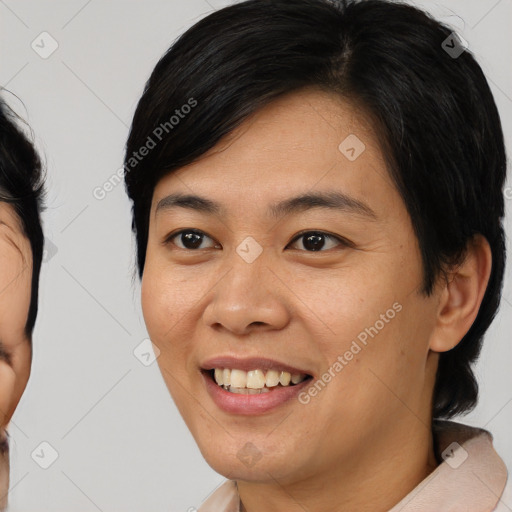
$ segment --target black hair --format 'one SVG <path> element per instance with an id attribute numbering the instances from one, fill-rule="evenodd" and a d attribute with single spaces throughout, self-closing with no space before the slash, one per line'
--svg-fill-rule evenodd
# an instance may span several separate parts
<path id="1" fill-rule="evenodd" d="M 249 0 L 221 9 L 200 20 L 179 37 L 155 66 L 136 109 L 127 142 L 124 164 L 126 189 L 132 203 L 132 228 L 136 236 L 138 273 L 142 277 L 145 260 L 152 195 L 158 180 L 173 171 L 196 160 L 255 111 L 282 95 L 310 86 L 333 93 L 359 106 L 374 123 L 391 176 L 409 212 L 421 251 L 424 273 L 422 293 L 431 296 L 438 276 L 446 277 L 449 266 L 462 263 L 471 237 L 480 232 L 489 242 L 492 252 L 492 273 L 475 322 L 456 348 L 440 355 L 432 406 L 433 417 L 446 418 L 471 410 L 477 402 L 478 389 L 471 365 L 478 358 L 484 334 L 499 308 L 505 263 L 504 206 L 503 188 L 506 174 L 506 159 L 501 122 L 490 88 L 474 56 L 453 38 L 451 29 L 411 5 L 382 0 Z M 191 103 L 196 102 L 193 109 L 182 109 L 178 123 L 169 122 L 176 109 Z M 151 148 L 139 159 L 140 148 Z M 460 56 L 446 50 L 461 48 Z"/>
<path id="2" fill-rule="evenodd" d="M 10 203 L 21 223 L 24 235 L 28 238 L 31 248 L 33 262 L 32 266 L 31 297 L 28 315 L 25 327 L 25 332 L 30 342 L 37 315 L 38 301 L 39 277 L 43 254 L 44 238 L 41 221 L 41 214 L 44 198 L 44 178 L 41 162 L 34 146 L 19 126 L 22 121 L 0 97 L 0 201 Z"/>

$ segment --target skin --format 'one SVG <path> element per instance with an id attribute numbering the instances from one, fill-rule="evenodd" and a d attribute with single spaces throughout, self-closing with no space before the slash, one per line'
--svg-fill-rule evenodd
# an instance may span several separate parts
<path id="1" fill-rule="evenodd" d="M 31 342 L 24 332 L 31 300 L 32 255 L 30 243 L 23 233 L 21 223 L 12 206 L 6 203 L 0 202 L 0 428 L 1 435 L 5 438 L 5 431 L 29 379 L 31 358 Z M 0 511 L 6 506 L 9 481 L 9 466 L 8 452 L 0 456 Z"/>
<path id="2" fill-rule="evenodd" d="M 199 160 L 162 178 L 155 187 L 151 210 L 147 256 L 142 281 L 142 308 L 149 335 L 160 351 L 158 362 L 170 393 L 208 464 L 217 472 L 236 481 L 245 511 L 386 511 L 398 502 L 436 467 L 430 423 L 432 394 L 439 353 L 454 347 L 474 322 L 489 277 L 492 258 L 487 240 L 479 236 L 469 248 L 466 260 L 446 281 L 440 280 L 432 297 L 421 295 L 422 261 L 408 212 L 387 172 L 377 135 L 361 110 L 338 97 L 312 88 L 284 96 L 261 109 Z M 228 414 L 217 407 L 207 393 L 199 369 L 200 362 L 217 355 L 270 357 L 307 370 L 318 379 L 346 351 L 360 332 L 373 324 L 397 301 L 403 308 L 306 406 L 295 399 L 256 417 Z M 269 203 L 303 193 L 338 190 L 368 204 L 377 216 L 374 220 L 346 211 L 315 208 L 275 220 L 266 214 Z M 174 192 L 193 193 L 220 202 L 226 211 L 216 216 L 182 208 L 155 211 L 159 200 Z M 304 237 L 294 240 L 301 230 L 323 231 L 350 241 L 350 246 L 326 237 L 321 251 L 311 251 Z M 349 161 L 337 147 L 350 134 L 355 134 L 367 147 L 355 161 Z M 169 234 L 191 227 L 205 233 L 199 249 L 186 248 L 180 235 L 163 244 Z M 250 264 L 240 257 L 235 248 L 249 235 L 264 248 L 260 256 Z M 261 457 L 250 468 L 237 455 L 247 442 L 253 443 Z"/>

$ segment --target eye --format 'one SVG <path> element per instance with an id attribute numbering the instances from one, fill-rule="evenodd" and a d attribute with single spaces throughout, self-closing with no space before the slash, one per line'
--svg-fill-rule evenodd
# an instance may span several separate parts
<path id="1" fill-rule="evenodd" d="M 178 241 L 182 243 L 183 247 L 175 243 L 179 248 L 187 250 L 203 249 L 206 247 L 200 247 L 204 239 L 205 238 L 213 240 L 203 232 L 199 230 L 193 229 L 185 229 L 178 232 L 174 233 L 170 235 L 164 240 L 164 245 L 170 242 L 174 239 L 178 237 Z"/>
<path id="2" fill-rule="evenodd" d="M 337 241 L 339 246 L 348 247 L 352 245 L 349 242 L 337 236 L 321 231 L 303 231 L 296 236 L 289 245 L 293 244 L 300 239 L 304 239 L 302 243 L 306 251 L 311 252 L 318 252 L 325 249 L 325 240 Z M 167 244 L 171 242 L 179 248 L 186 250 L 191 250 L 204 249 L 208 247 L 200 247 L 205 238 L 214 241 L 202 231 L 195 229 L 185 229 L 171 234 L 162 243 Z M 219 248 L 219 243 L 209 247 Z M 179 243 L 172 242 L 176 237 Z M 331 247 L 327 247 L 329 250 Z"/>
<path id="3" fill-rule="evenodd" d="M 302 232 L 292 240 L 292 244 L 298 240 L 302 238 L 303 240 L 302 244 L 306 251 L 311 252 L 317 252 L 322 250 L 325 246 L 325 239 L 338 241 L 338 245 L 345 247 L 351 246 L 349 242 L 344 240 L 339 237 L 320 231 L 306 231 Z"/>

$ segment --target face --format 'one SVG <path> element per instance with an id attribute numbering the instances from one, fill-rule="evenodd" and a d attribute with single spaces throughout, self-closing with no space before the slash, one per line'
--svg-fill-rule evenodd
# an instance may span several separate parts
<path id="1" fill-rule="evenodd" d="M 420 253 L 407 210 L 388 174 L 377 136 L 361 111 L 336 96 L 313 90 L 304 90 L 280 98 L 258 112 L 201 159 L 162 178 L 156 186 L 152 202 L 146 260 L 142 282 L 142 307 L 149 335 L 160 352 L 158 362 L 171 395 L 204 456 L 213 469 L 231 479 L 267 482 L 277 478 L 281 483 L 299 481 L 315 475 L 328 476 L 372 457 L 398 440 L 425 434 L 428 415 L 437 361 L 429 350 L 437 303 L 436 295 L 426 299 L 420 292 L 422 270 Z M 219 205 L 213 213 L 199 201 L 171 201 L 170 194 L 195 195 Z M 275 207 L 297 196 L 331 194 L 332 203 L 297 200 L 284 208 Z"/>
<path id="2" fill-rule="evenodd" d="M 31 297 L 32 257 L 30 242 L 23 234 L 21 224 L 11 205 L 0 201 L 0 428 L 1 442 L 5 440 L 5 429 L 11 418 L 24 390 L 30 374 L 31 345 L 25 331 Z M 0 510 L 5 504 L 6 492 L 8 485 L 8 452 L 0 455 Z"/>

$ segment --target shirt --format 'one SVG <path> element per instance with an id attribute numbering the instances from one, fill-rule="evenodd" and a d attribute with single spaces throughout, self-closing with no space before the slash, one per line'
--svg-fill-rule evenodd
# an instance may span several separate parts
<path id="1" fill-rule="evenodd" d="M 435 420 L 433 424 L 433 436 L 436 453 L 440 455 L 441 463 L 405 497 L 387 512 L 512 512 L 512 482 L 507 482 L 508 474 L 506 466 L 494 449 L 492 435 L 486 430 L 451 421 Z M 218 487 L 200 507 L 197 512 L 241 512 L 240 499 L 234 480 L 227 480 Z"/>

